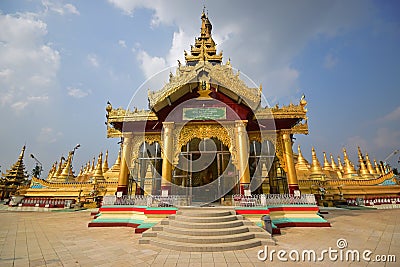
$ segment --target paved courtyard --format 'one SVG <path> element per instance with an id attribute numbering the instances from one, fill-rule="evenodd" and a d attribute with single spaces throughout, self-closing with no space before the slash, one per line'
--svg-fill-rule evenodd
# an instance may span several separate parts
<path id="1" fill-rule="evenodd" d="M 282 230 L 282 234 L 274 237 L 278 245 L 267 247 L 269 255 L 272 250 L 281 250 L 287 253 L 281 255 L 288 262 L 283 262 L 278 259 L 277 253 L 274 253 L 272 263 L 269 256 L 264 262 L 258 259 L 258 253 L 262 258 L 265 253 L 259 253 L 264 247 L 238 251 L 211 253 L 197 253 L 180 252 L 159 248 L 149 245 L 138 245 L 140 234 L 134 234 L 133 228 L 88 228 L 87 224 L 91 219 L 89 211 L 66 212 L 44 212 L 0 211 L 0 266 L 180 266 L 314 266 L 319 265 L 332 266 L 400 266 L 400 209 L 394 210 L 362 210 L 354 211 L 334 209 L 324 216 L 332 223 L 332 228 L 290 228 Z M 329 247 L 333 250 L 338 250 L 337 254 L 324 253 L 322 262 L 295 262 L 288 256 L 295 257 L 297 251 L 301 257 L 304 250 L 315 250 L 318 259 L 324 249 L 329 251 Z M 395 255 L 398 263 L 367 262 L 362 259 L 363 250 L 369 250 L 373 253 L 366 252 L 366 256 L 374 260 L 376 255 Z M 346 251 L 357 250 L 360 254 L 360 262 L 345 261 Z M 343 239 L 339 245 L 341 246 L 347 242 L 347 247 L 338 249 L 337 239 Z M 340 260 L 340 251 L 344 260 Z M 337 260 L 333 259 L 338 256 Z"/>

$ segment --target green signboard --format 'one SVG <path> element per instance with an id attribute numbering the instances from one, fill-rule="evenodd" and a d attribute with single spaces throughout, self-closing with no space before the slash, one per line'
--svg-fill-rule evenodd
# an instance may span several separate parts
<path id="1" fill-rule="evenodd" d="M 183 108 L 183 120 L 209 120 L 226 119 L 226 107 L 205 107 L 201 108 Z"/>

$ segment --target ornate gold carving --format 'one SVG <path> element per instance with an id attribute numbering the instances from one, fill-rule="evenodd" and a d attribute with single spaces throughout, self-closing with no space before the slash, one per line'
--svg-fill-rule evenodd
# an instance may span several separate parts
<path id="1" fill-rule="evenodd" d="M 280 106 L 276 105 L 276 106 L 271 108 L 267 107 L 262 109 L 257 110 L 255 113 L 255 117 L 258 119 L 269 119 L 276 118 L 274 119 L 296 118 L 307 119 L 306 115 L 307 111 L 308 110 L 304 108 L 306 107 L 300 103 L 299 105 L 295 105 L 291 103 L 287 106 L 278 107 Z"/>
<path id="2" fill-rule="evenodd" d="M 112 109 L 107 113 L 108 123 L 117 122 L 122 122 L 139 121 L 158 120 L 158 118 L 156 114 L 152 111 L 148 110 L 139 110 L 135 108 L 136 109 L 134 111 L 128 110 L 126 110 L 120 107 L 116 109 Z"/>
<path id="3" fill-rule="evenodd" d="M 190 141 L 195 138 L 210 138 L 214 137 L 221 141 L 225 146 L 227 146 L 231 154 L 232 159 L 232 163 L 237 167 L 237 152 L 235 143 L 234 126 L 232 125 L 208 124 L 207 125 L 201 124 L 190 124 L 188 125 L 177 125 L 175 129 L 174 144 L 173 165 L 177 165 L 179 160 L 179 154 L 182 147 Z"/>
<path id="4" fill-rule="evenodd" d="M 220 65 L 218 64 L 214 65 L 211 63 L 206 61 L 202 61 L 193 66 L 180 66 L 178 75 L 172 77 L 171 81 L 167 84 L 159 91 L 155 92 L 149 91 L 148 95 L 150 106 L 153 107 L 157 104 L 165 100 L 169 96 L 180 90 L 183 86 L 195 83 L 197 87 L 197 77 L 200 72 L 205 73 L 211 78 L 211 83 L 227 89 L 243 99 L 249 106 L 254 108 L 257 107 L 261 100 L 261 93 L 258 88 L 249 88 L 232 69 L 229 65 Z"/>
<path id="5" fill-rule="evenodd" d="M 138 158 L 140 147 L 144 142 L 148 143 L 150 145 L 154 143 L 154 142 L 158 142 L 160 145 L 161 151 L 163 152 L 162 140 L 160 135 L 158 134 L 150 134 L 146 135 L 135 135 L 132 139 L 131 149 L 130 154 L 131 155 L 130 162 L 131 165 L 127 167 L 133 167 L 135 162 Z"/>
<path id="6" fill-rule="evenodd" d="M 275 152 L 278 159 L 281 167 L 287 172 L 287 168 L 286 163 L 284 157 L 284 146 L 282 136 L 282 134 L 278 134 L 276 139 Z"/>
<path id="7" fill-rule="evenodd" d="M 300 122 L 291 128 L 291 133 L 294 134 L 306 134 L 307 136 L 308 132 L 308 122 L 306 121 L 303 123 Z"/>

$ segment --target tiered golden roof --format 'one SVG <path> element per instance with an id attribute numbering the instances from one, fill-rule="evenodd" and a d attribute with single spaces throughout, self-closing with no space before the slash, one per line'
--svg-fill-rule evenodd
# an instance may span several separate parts
<path id="1" fill-rule="evenodd" d="M 201 17 L 202 22 L 201 29 L 200 37 L 196 38 L 194 46 L 191 46 L 190 56 L 186 51 L 184 52 L 187 65 L 196 65 L 200 61 L 207 61 L 213 63 L 221 64 L 222 60 L 222 51 L 217 55 L 216 45 L 212 37 L 211 30 L 212 32 L 212 25 L 209 20 L 203 9 Z"/>
<path id="2" fill-rule="evenodd" d="M 25 144 L 22 148 L 21 152 L 17 160 L 12 166 L 10 169 L 6 170 L 6 174 L 2 173 L 2 179 L 4 184 L 17 186 L 25 182 L 28 177 L 25 173 L 25 166 L 23 161 L 25 149 L 27 149 L 26 148 Z"/>

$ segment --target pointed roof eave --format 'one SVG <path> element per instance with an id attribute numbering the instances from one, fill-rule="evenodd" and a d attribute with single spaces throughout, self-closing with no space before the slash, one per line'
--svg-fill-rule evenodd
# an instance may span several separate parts
<path id="1" fill-rule="evenodd" d="M 219 91 L 236 101 L 240 99 L 244 100 L 243 102 L 252 109 L 256 109 L 259 105 L 261 101 L 261 93 L 259 88 L 250 88 L 241 80 L 238 73 L 234 73 L 230 65 L 214 65 L 211 63 L 206 61 L 202 61 L 193 66 L 183 66 L 179 67 L 177 76 L 171 77 L 170 82 L 164 86 L 161 90 L 155 92 L 149 91 L 148 96 L 151 109 L 157 112 L 167 105 L 168 105 L 168 101 L 173 102 L 180 97 L 191 91 L 192 89 L 197 88 L 200 80 L 199 76 L 206 72 L 211 85 L 218 86 Z"/>

